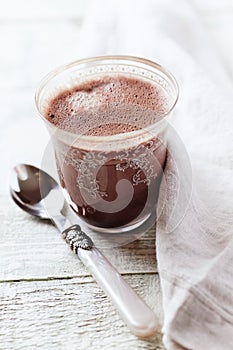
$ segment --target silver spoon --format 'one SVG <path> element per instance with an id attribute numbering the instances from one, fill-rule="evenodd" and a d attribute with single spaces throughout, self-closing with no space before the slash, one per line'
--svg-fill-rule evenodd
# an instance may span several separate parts
<path id="1" fill-rule="evenodd" d="M 95 246 L 91 238 L 84 233 L 79 225 L 71 225 L 65 213 L 65 201 L 60 187 L 56 181 L 47 173 L 31 165 L 19 164 L 12 171 L 10 183 L 10 193 L 15 203 L 29 214 L 45 219 L 50 219 L 62 234 L 64 239 L 78 256 L 83 263 L 89 270 L 100 286 L 108 296 L 131 331 L 136 335 L 140 337 L 146 337 L 152 335 L 159 327 L 158 319 L 154 313 L 128 284 L 111 264 Z"/>

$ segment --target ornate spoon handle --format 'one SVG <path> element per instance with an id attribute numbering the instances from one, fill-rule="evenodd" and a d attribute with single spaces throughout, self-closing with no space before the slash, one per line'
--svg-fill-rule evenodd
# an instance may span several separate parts
<path id="1" fill-rule="evenodd" d="M 108 296 L 131 331 L 136 335 L 140 337 L 146 337 L 152 335 L 155 331 L 159 329 L 159 323 L 157 317 L 147 304 L 142 300 L 98 249 L 94 245 L 91 239 L 81 229 L 79 225 L 74 225 L 62 232 L 64 238 L 71 248 L 78 256 L 83 263 L 89 270 L 102 289 Z"/>

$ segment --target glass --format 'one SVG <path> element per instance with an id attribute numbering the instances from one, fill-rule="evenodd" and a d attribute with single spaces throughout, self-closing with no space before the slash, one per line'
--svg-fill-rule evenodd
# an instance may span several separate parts
<path id="1" fill-rule="evenodd" d="M 158 64 L 141 58 L 125 56 L 104 56 L 80 60 L 55 70 L 43 79 L 36 94 L 36 106 L 48 129 L 52 139 L 60 182 L 70 206 L 89 226 L 98 231 L 117 233 L 129 231 L 147 222 L 150 227 L 156 221 L 156 205 L 166 157 L 167 129 L 168 119 L 178 99 L 178 87 L 175 79 L 170 73 Z M 57 127 L 45 117 L 48 106 L 52 99 L 62 91 L 71 89 L 78 84 L 98 79 L 117 77 L 135 78 L 141 81 L 151 83 L 166 93 L 168 106 L 156 121 L 143 126 L 142 120 L 146 120 L 149 110 L 143 109 L 139 118 L 133 118 L 137 130 L 106 136 L 86 135 L 85 122 L 82 126 L 82 132 L 71 132 Z M 107 121 L 98 121 L 98 111 L 91 111 L 96 113 L 96 118 L 93 118 L 93 127 L 119 122 L 112 119 L 112 107 L 111 102 L 104 107 L 108 117 Z M 119 102 L 115 107 L 120 120 L 126 109 L 130 114 L 130 108 L 134 105 Z M 86 119 L 89 129 L 91 120 L 90 111 L 86 110 Z"/>

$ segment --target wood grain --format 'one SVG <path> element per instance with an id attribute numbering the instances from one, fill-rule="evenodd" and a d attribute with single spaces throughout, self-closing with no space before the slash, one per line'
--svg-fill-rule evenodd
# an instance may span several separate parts
<path id="1" fill-rule="evenodd" d="M 0 198 L 0 220 L 2 228 L 0 238 L 0 251 L 1 261 L 0 280 L 9 281 L 31 279 L 46 279 L 68 277 L 85 276 L 89 274 L 78 258 L 67 246 L 61 237 L 60 233 L 48 222 L 33 218 L 29 215 L 16 207 L 12 200 L 5 195 Z M 141 239 L 121 247 L 109 247 L 97 245 L 98 239 L 92 236 L 95 241 L 97 246 L 111 262 L 122 274 L 131 273 L 153 273 L 157 272 L 155 252 L 155 233 L 152 229 L 147 235 L 141 237 Z"/>
<path id="2" fill-rule="evenodd" d="M 0 296 L 1 300 L 0 313 L 0 350 L 39 349 L 49 350 L 56 349 L 69 349 L 90 350 L 102 349 L 106 350 L 117 349 L 142 349 L 159 350 L 164 349 L 161 342 L 161 334 L 159 333 L 146 340 L 139 339 L 130 333 L 107 298 L 95 283 L 91 277 L 80 277 L 69 280 L 41 281 L 33 282 L 5 283 L 0 285 Z M 161 297 L 158 274 L 143 275 L 128 275 L 124 277 L 128 282 L 154 310 L 162 321 Z"/>
<path id="3" fill-rule="evenodd" d="M 130 333 L 116 313 L 114 308 L 80 261 L 68 248 L 58 232 L 49 222 L 30 217 L 19 209 L 8 196 L 0 196 L 0 220 L 1 224 L 0 247 L 1 266 L 0 275 L 0 346 L 0 350 L 35 349 L 76 349 L 77 343 L 79 349 L 154 349 L 163 349 L 161 334 L 157 334 L 148 340 L 140 340 Z M 102 251 L 124 276 L 128 282 L 156 312 L 162 321 L 161 294 L 157 272 L 155 253 L 155 234 L 152 229 L 147 235 L 138 240 L 121 247 L 102 247 Z"/>

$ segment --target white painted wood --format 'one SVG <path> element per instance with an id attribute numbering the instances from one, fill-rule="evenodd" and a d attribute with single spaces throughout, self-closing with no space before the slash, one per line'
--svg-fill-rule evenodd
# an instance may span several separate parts
<path id="1" fill-rule="evenodd" d="M 72 252 L 62 238 L 57 229 L 47 222 L 44 222 L 21 211 L 7 195 L 0 197 L 0 221 L 1 225 L 0 244 L 0 258 L 1 262 L 0 279 L 7 281 L 27 279 L 42 279 L 72 277 L 89 275 L 89 273 L 79 260 L 77 256 Z M 153 229 L 138 241 L 133 242 L 125 246 L 112 248 L 112 245 L 107 245 L 106 241 L 98 240 L 98 237 L 92 236 L 96 245 L 119 271 L 124 274 L 129 273 L 153 273 L 157 272 L 155 253 L 155 234 Z"/>
<path id="2" fill-rule="evenodd" d="M 153 335 L 155 332 L 160 330 L 160 327 L 157 315 L 139 296 L 131 287 L 121 275 L 96 247 L 92 247 L 92 250 L 78 249 L 78 255 L 80 259 L 92 274 L 98 284 L 115 306 L 117 311 L 132 333 L 140 337 L 147 337 Z"/>
<path id="3" fill-rule="evenodd" d="M 101 349 L 105 350 L 118 349 L 138 349 L 159 350 L 164 349 L 161 342 L 161 334 L 157 334 L 146 340 L 140 340 L 130 332 L 116 313 L 114 308 L 93 280 L 89 277 L 81 277 L 68 280 L 10 283 L 0 284 L 1 307 L 0 316 L 0 350 L 39 349 L 43 350 L 64 349 L 70 350 L 78 349 L 82 350 Z M 128 282 L 138 293 L 160 316 L 162 321 L 161 298 L 158 275 L 134 275 L 125 277 Z"/>

